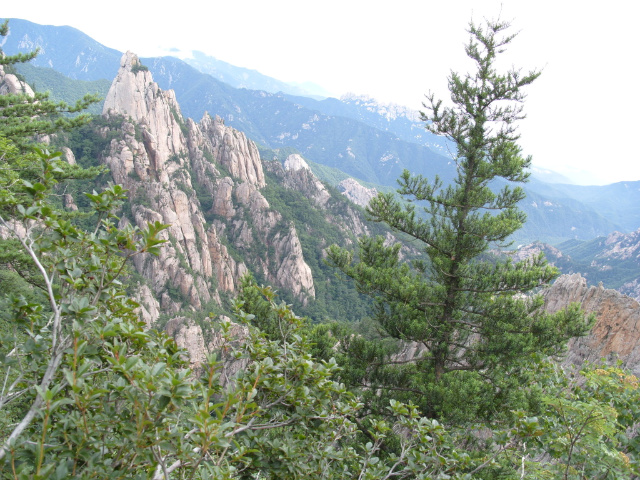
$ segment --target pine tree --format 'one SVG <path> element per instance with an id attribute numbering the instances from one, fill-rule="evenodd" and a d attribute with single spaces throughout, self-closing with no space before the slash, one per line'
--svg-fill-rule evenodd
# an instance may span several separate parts
<path id="1" fill-rule="evenodd" d="M 506 245 L 510 236 L 524 224 L 526 215 L 516 206 L 525 196 L 523 189 L 510 183 L 526 182 L 531 159 L 521 155 L 515 123 L 523 117 L 523 89 L 537 79 L 541 72 L 535 71 L 524 74 L 515 68 L 501 74 L 494 66 L 498 57 L 516 36 L 503 34 L 510 24 L 491 21 L 482 26 L 470 23 L 466 53 L 475 63 L 475 72 L 463 75 L 452 73 L 448 79 L 452 105 L 446 106 L 432 94 L 428 95 L 422 117 L 429 131 L 444 136 L 454 144 L 457 175 L 453 184 L 445 185 L 437 176 L 431 180 L 405 171 L 399 180 L 401 200 L 392 194 L 379 194 L 369 205 L 368 212 L 375 221 L 382 222 L 410 237 L 422 248 L 423 256 L 415 261 L 402 261 L 399 244 L 387 246 L 381 237 L 361 239 L 358 259 L 354 262 L 352 252 L 333 246 L 329 258 L 340 270 L 357 281 L 359 289 L 377 298 L 376 318 L 384 335 L 406 342 L 416 342 L 426 353 L 402 364 L 376 359 L 375 349 L 356 341 L 360 351 L 366 378 L 360 383 L 409 392 L 432 415 L 446 416 L 456 409 L 466 410 L 469 403 L 479 405 L 487 398 L 495 399 L 471 415 L 492 415 L 497 403 L 504 402 L 505 382 L 513 382 L 515 372 L 521 371 L 532 354 L 554 355 L 560 353 L 569 338 L 585 333 L 588 323 L 576 308 L 552 317 L 541 312 L 541 297 L 522 295 L 549 284 L 559 273 L 541 256 L 518 262 L 492 254 L 492 248 Z M 476 398 L 470 403 L 468 394 Z"/>
<path id="2" fill-rule="evenodd" d="M 0 95 L 0 136 L 11 137 L 13 141 L 23 146 L 29 143 L 34 135 L 46 135 L 73 128 L 89 122 L 90 116 L 81 112 L 94 103 L 99 101 L 98 95 L 87 95 L 73 105 L 69 105 L 64 102 L 55 102 L 50 100 L 48 92 L 34 92 L 24 83 L 21 92 Z M 14 65 L 28 62 L 37 56 L 39 50 L 8 56 L 0 50 L 0 73 L 14 73 Z M 6 20 L 0 24 L 0 37 L 5 37 L 9 32 L 9 24 Z M 3 86 L 0 81 L 0 93 Z M 71 114 L 65 116 L 60 114 Z"/>

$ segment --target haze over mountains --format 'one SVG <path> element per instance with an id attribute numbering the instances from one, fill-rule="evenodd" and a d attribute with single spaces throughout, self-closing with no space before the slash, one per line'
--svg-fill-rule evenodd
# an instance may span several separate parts
<path id="1" fill-rule="evenodd" d="M 319 177 L 333 185 L 347 177 L 353 177 L 371 187 L 392 188 L 403 169 L 432 178 L 437 174 L 447 182 L 456 174 L 447 142 L 424 129 L 417 112 L 396 105 L 380 105 L 371 98 L 352 96 L 339 99 L 300 95 L 301 90 L 247 69 L 235 67 L 197 52 L 192 59 L 186 61 L 171 57 L 141 59 L 162 89 L 173 89 L 183 114 L 198 121 L 205 112 L 220 116 L 226 124 L 244 132 L 251 139 L 266 148 L 300 153 Z M 528 195 L 521 205 L 530 219 L 515 240 L 518 244 L 538 240 L 554 243 L 570 240 L 586 241 L 618 231 L 628 233 L 640 228 L 640 182 L 623 182 L 600 187 L 588 187 L 558 183 L 568 180 L 552 172 L 533 169 L 533 179 L 525 186 Z M 24 20 L 14 19 L 10 22 L 11 31 L 2 47 L 8 54 L 40 48 L 40 55 L 33 63 L 37 66 L 51 68 L 72 79 L 87 81 L 110 80 L 117 73 L 122 52 L 107 48 L 74 28 L 38 25 Z M 46 80 L 42 79 L 39 88 L 46 87 Z"/>

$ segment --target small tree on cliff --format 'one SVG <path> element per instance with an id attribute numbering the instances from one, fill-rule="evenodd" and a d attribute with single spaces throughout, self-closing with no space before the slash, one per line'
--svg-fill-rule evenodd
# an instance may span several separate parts
<path id="1" fill-rule="evenodd" d="M 384 386 L 419 396 L 425 412 L 442 416 L 451 405 L 470 402 L 463 392 L 473 396 L 477 405 L 484 398 L 504 394 L 505 388 L 498 388 L 498 377 L 516 371 L 532 353 L 553 354 L 559 353 L 570 337 L 583 334 L 587 326 L 577 308 L 553 317 L 541 312 L 541 298 L 521 296 L 549 282 L 559 273 L 540 256 L 516 263 L 509 259 L 489 258 L 489 248 L 503 243 L 525 223 L 525 214 L 516 207 L 525 195 L 521 187 L 506 185 L 496 194 L 497 179 L 513 182 L 526 182 L 531 159 L 522 156 L 514 123 L 523 118 L 523 89 L 537 79 L 541 72 L 534 71 L 524 74 L 514 69 L 501 73 L 496 70 L 495 61 L 516 35 L 504 35 L 509 23 L 490 21 L 480 27 L 471 22 L 466 53 L 476 66 L 473 73 L 462 75 L 451 72 L 449 83 L 452 106 L 446 106 L 432 94 L 428 94 L 423 118 L 429 131 L 444 136 L 454 143 L 457 174 L 454 184 L 445 186 L 437 176 L 432 180 L 405 171 L 399 180 L 399 192 L 408 203 L 402 203 L 392 194 L 380 194 L 371 201 L 367 211 L 374 219 L 410 236 L 422 246 L 424 259 L 404 263 L 399 256 L 400 245 L 386 246 L 381 237 L 361 239 L 358 261 L 354 262 L 352 252 L 333 246 L 329 258 L 342 272 L 356 280 L 360 290 L 377 298 L 376 318 L 385 335 L 404 341 L 416 342 L 426 348 L 425 354 L 403 366 L 374 358 L 379 350 L 364 348 L 362 342 L 350 341 L 363 360 L 364 384 Z M 425 216 L 418 216 L 416 205 L 423 207 Z"/>

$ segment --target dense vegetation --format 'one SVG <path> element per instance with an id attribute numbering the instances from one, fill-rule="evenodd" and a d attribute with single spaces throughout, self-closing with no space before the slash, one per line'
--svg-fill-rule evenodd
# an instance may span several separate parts
<path id="1" fill-rule="evenodd" d="M 49 92 L 49 98 L 54 101 L 63 102 L 70 104 L 75 103 L 76 99 L 81 98 L 89 94 L 94 95 L 103 100 L 111 84 L 109 80 L 82 81 L 76 80 L 72 80 L 60 73 L 54 70 L 41 67 L 36 67 L 28 63 L 16 65 L 16 71 L 23 77 L 28 79 L 28 82 L 34 91 L 45 92 Z M 86 107 L 86 112 L 90 114 L 97 115 L 101 114 L 102 110 L 102 100 Z"/>
<path id="2" fill-rule="evenodd" d="M 494 54 L 513 38 L 501 36 L 506 24 L 490 22 L 482 26 L 471 25 L 468 54 L 479 61 L 478 82 L 453 76 L 452 93 L 460 99 L 461 111 L 443 110 L 433 102 L 433 128 L 457 127 L 449 132 L 472 149 L 460 151 L 458 185 L 437 194 L 439 184 L 404 175 L 402 193 L 424 199 L 433 216 L 433 225 L 417 219 L 390 195 L 379 196 L 370 214 L 425 243 L 424 260 L 410 265 L 401 262 L 396 247 L 387 248 L 376 239 L 362 240 L 358 271 L 349 269 L 348 255 L 337 250 L 333 259 L 368 293 L 383 288 L 375 326 L 363 335 L 353 335 L 345 325 L 312 325 L 297 316 L 270 291 L 247 279 L 235 304 L 235 321 L 247 328 L 242 344 L 230 341 L 231 322 L 221 321 L 217 326 L 229 342 L 218 358 L 210 357 L 197 376 L 190 371 L 183 354 L 163 332 L 145 329 L 134 312 L 136 305 L 120 281 L 128 260 L 142 252 L 157 253 L 163 224 L 155 223 L 142 230 L 117 226 L 125 192 L 117 184 L 86 195 L 88 214 L 80 223 L 57 206 L 56 190 L 71 180 L 99 175 L 97 167 L 70 169 L 56 153 L 29 142 L 34 134 L 55 132 L 85 124 L 86 118 L 60 121 L 56 114 L 69 110 L 63 103 L 50 108 L 45 95 L 36 104 L 26 95 L 7 96 L 0 107 L 0 226 L 15 252 L 0 264 L 2 315 L 0 319 L 0 477 L 13 479 L 114 478 L 191 478 L 446 479 L 633 478 L 638 475 L 639 444 L 634 430 L 640 418 L 639 379 L 611 366 L 585 367 L 579 379 L 567 375 L 545 357 L 580 327 L 578 311 L 571 310 L 554 326 L 518 294 L 546 281 L 555 273 L 540 258 L 529 264 L 484 263 L 487 246 L 518 228 L 523 219 L 513 207 L 520 195 L 517 188 L 495 197 L 485 185 L 495 175 L 521 181 L 526 159 L 522 159 L 509 127 L 491 138 L 474 110 L 499 114 L 500 110 L 482 109 L 488 93 L 499 98 L 529 82 L 531 77 L 489 76 Z M 425 356 L 396 369 L 386 353 L 399 342 L 377 341 L 392 330 L 389 318 L 398 323 L 398 341 L 418 338 L 429 345 Z M 360 362 L 363 357 L 389 360 L 384 382 L 368 383 L 368 370 L 377 364 Z M 268 194 L 293 219 L 297 212 L 287 210 L 287 192 L 275 189 Z M 245 365 L 230 382 L 224 378 L 225 361 L 242 361 Z M 86 145 L 84 162 L 92 166 L 93 145 Z M 426 410 L 394 398 L 394 393 L 424 405 Z M 475 369 L 452 369 L 459 357 Z M 498 215 L 475 214 L 496 205 Z M 27 59 L 4 56 L 4 65 Z M 505 393 L 511 398 L 505 404 L 495 399 Z M 350 356 L 356 343 L 363 355 Z M 490 409 L 477 416 L 479 405 Z"/>

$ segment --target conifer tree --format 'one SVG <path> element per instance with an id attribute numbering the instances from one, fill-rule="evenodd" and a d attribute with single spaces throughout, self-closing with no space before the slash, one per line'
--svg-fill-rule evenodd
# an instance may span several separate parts
<path id="1" fill-rule="evenodd" d="M 342 272 L 356 280 L 360 290 L 377 298 L 376 317 L 383 335 L 424 347 L 424 354 L 400 363 L 378 358 L 380 350 L 352 339 L 352 358 L 360 358 L 363 364 L 351 370 L 364 372 L 364 379 L 350 379 L 356 382 L 408 392 L 421 403 L 427 414 L 444 416 L 454 403 L 481 404 L 483 399 L 504 396 L 505 386 L 499 381 L 511 381 L 532 354 L 554 355 L 560 353 L 569 337 L 583 334 L 588 326 L 579 310 L 575 308 L 555 316 L 543 314 L 539 297 L 522 295 L 548 284 L 559 273 L 541 256 L 518 262 L 490 254 L 493 248 L 507 245 L 509 237 L 523 225 L 526 215 L 516 206 L 525 196 L 523 189 L 512 184 L 526 181 L 531 159 L 522 155 L 515 123 L 523 117 L 523 89 L 537 79 L 541 72 L 534 71 L 524 74 L 515 68 L 501 74 L 496 68 L 496 60 L 516 35 L 504 35 L 510 24 L 499 21 L 489 21 L 484 25 L 470 24 L 466 53 L 475 64 L 475 71 L 465 74 L 451 73 L 448 81 L 452 106 L 446 105 L 431 93 L 427 96 L 422 117 L 429 131 L 444 136 L 455 145 L 454 158 L 458 175 L 452 185 L 446 185 L 437 177 L 430 179 L 404 172 L 399 180 L 401 201 L 394 194 L 379 194 L 369 205 L 368 212 L 375 221 L 382 222 L 414 239 L 423 254 L 415 261 L 402 261 L 399 245 L 386 245 L 382 238 L 361 239 L 357 262 L 350 251 L 333 246 L 329 258 Z M 491 416 L 497 402 L 489 402 L 484 413 Z M 475 395 L 473 403 L 464 395 Z"/>
<path id="2" fill-rule="evenodd" d="M 0 136 L 11 137 L 14 142 L 24 146 L 29 143 L 34 135 L 46 135 L 73 128 L 88 123 L 90 116 L 81 112 L 92 104 L 99 101 L 98 95 L 87 95 L 73 105 L 69 105 L 64 102 L 55 102 L 50 99 L 48 92 L 33 92 L 24 84 L 22 92 L 4 94 L 0 95 Z M 4 54 L 0 48 L 0 69 L 7 73 L 13 73 L 14 65 L 28 62 L 37 56 L 38 50 L 9 56 Z M 9 22 L 6 20 L 0 24 L 0 37 L 6 37 L 9 32 Z M 0 81 L 0 93 L 3 86 Z M 72 114 L 66 116 L 60 114 Z"/>

